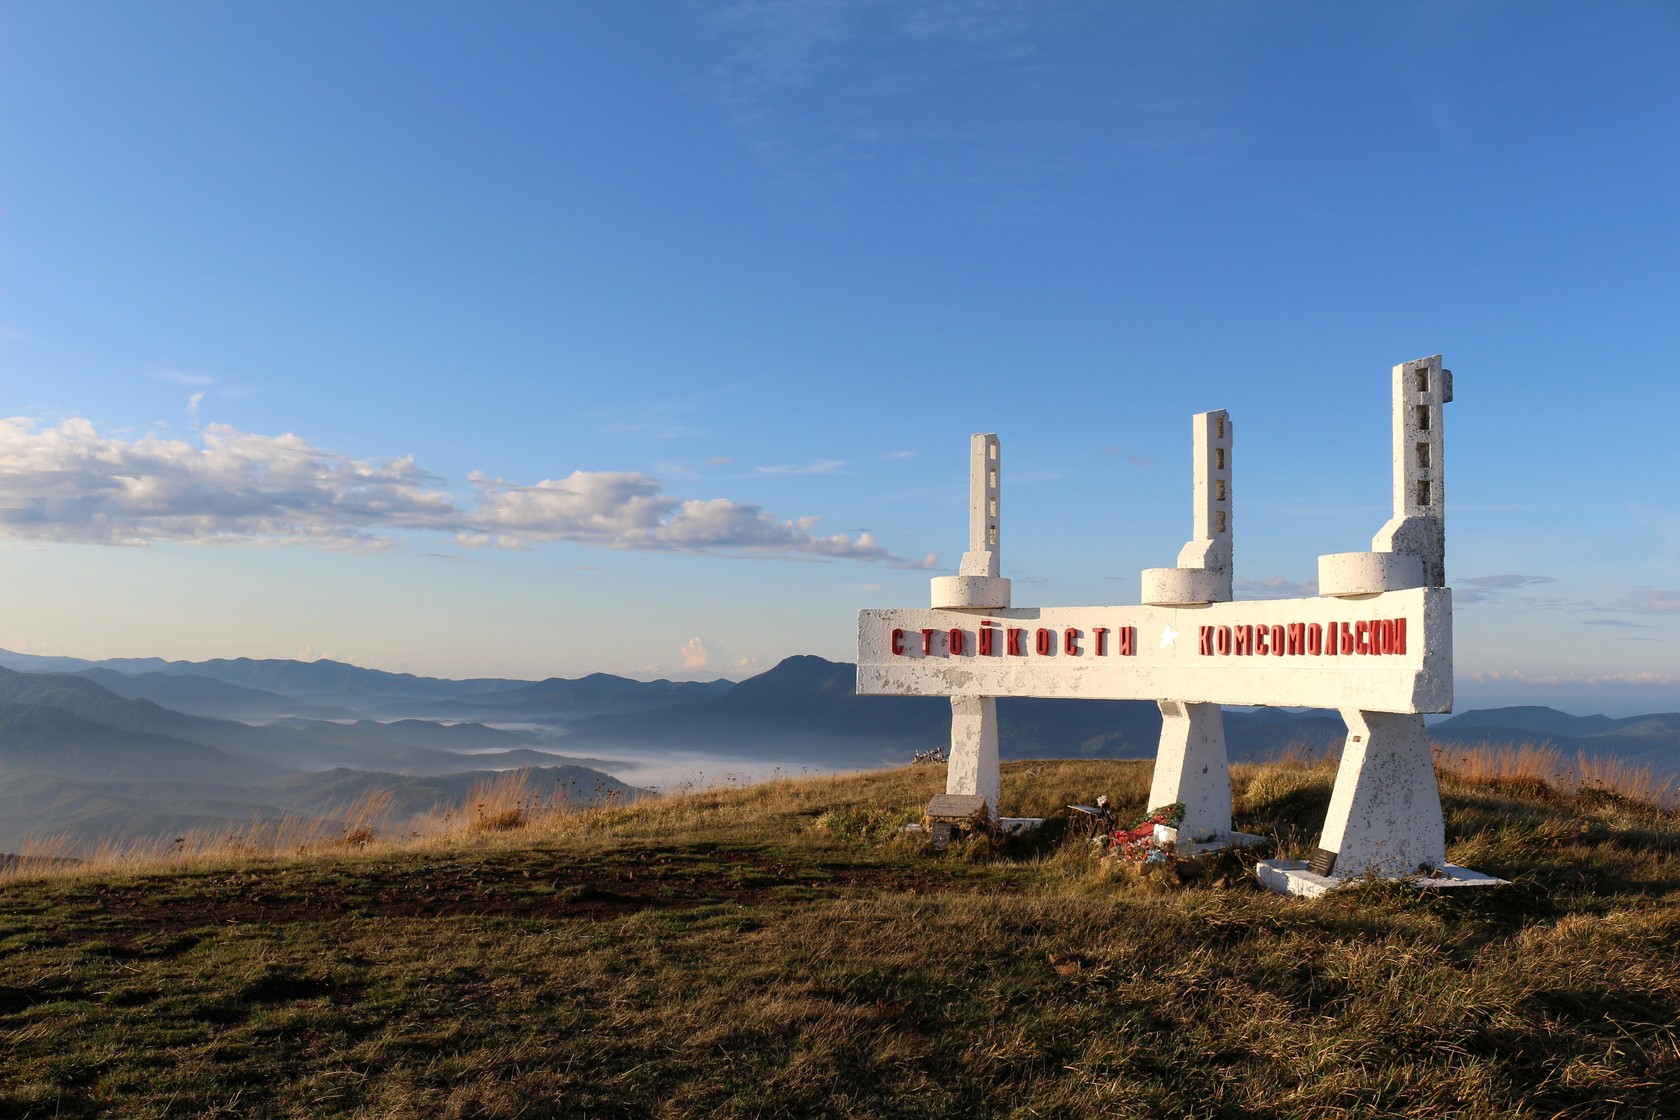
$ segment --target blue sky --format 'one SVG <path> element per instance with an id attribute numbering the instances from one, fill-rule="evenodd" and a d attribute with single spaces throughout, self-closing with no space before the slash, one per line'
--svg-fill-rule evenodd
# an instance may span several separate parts
<path id="1" fill-rule="evenodd" d="M 928 576 L 954 570 L 965 541 L 967 436 L 998 431 L 1005 460 L 1003 563 L 1019 606 L 1137 602 L 1139 568 L 1171 564 L 1189 529 L 1189 415 L 1225 407 L 1235 421 L 1236 574 L 1250 596 L 1310 591 L 1318 554 L 1363 549 L 1388 515 L 1388 368 L 1439 351 L 1457 378 L 1446 419 L 1449 581 L 1458 589 L 1459 708 L 1525 702 L 1616 712 L 1680 708 L 1680 506 L 1672 461 L 1680 345 L 1680 8 L 1673 3 L 1285 4 L 904 3 L 564 4 L 0 3 L 0 418 L 0 647 L 83 656 L 320 656 L 438 675 L 742 677 L 797 652 L 850 660 L 858 607 L 925 604 Z"/>

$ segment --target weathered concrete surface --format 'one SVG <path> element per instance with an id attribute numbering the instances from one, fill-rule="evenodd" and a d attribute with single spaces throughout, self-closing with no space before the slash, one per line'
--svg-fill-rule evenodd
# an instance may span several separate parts
<path id="1" fill-rule="evenodd" d="M 1356 600 L 1332 598 L 1221 603 L 1190 607 L 1130 606 L 1036 608 L 863 610 L 859 613 L 858 692 L 864 695 L 1020 696 L 1161 700 L 1167 698 L 1196 703 L 1344 708 L 1412 713 L 1448 712 L 1452 706 L 1450 589 L 1414 588 Z M 1405 653 L 1341 652 L 1344 624 L 1356 639 L 1375 620 L 1405 620 Z M 1203 627 L 1213 634 L 1239 627 L 1266 628 L 1265 646 L 1245 653 L 1203 653 Z M 1337 625 L 1337 654 L 1290 653 L 1287 641 L 1290 625 L 1326 629 Z M 1008 630 L 1025 631 L 1020 654 L 1009 653 Z M 1133 634 L 1133 653 L 1119 653 L 1122 631 Z M 983 629 L 993 631 L 992 654 L 981 654 Z M 1047 631 L 1049 653 L 1039 653 L 1040 631 Z M 1272 639 L 1281 630 L 1286 640 L 1281 654 Z M 954 652 L 953 631 L 960 633 L 961 652 Z"/>
<path id="2" fill-rule="evenodd" d="M 1232 499 L 1234 428 L 1225 410 L 1198 413 L 1192 418 L 1193 468 L 1191 537 L 1180 551 L 1176 567 L 1145 569 L 1142 574 L 1142 603 L 1153 605 L 1188 605 L 1229 601 L 1233 598 L 1233 503 Z"/>
<path id="3" fill-rule="evenodd" d="M 1298 897 L 1312 898 L 1347 885 L 1362 881 L 1362 877 L 1336 874 L 1327 876 L 1315 874 L 1307 869 L 1307 861 L 1265 860 L 1256 864 L 1256 876 L 1262 884 L 1272 890 Z M 1504 885 L 1508 885 L 1508 881 L 1450 864 L 1443 864 L 1436 875 L 1396 876 L 1408 881 L 1421 890 L 1444 891 Z"/>
<path id="4" fill-rule="evenodd" d="M 1001 785 L 998 751 L 996 700 L 990 697 L 959 697 L 951 698 L 952 712 L 951 746 L 947 766 L 946 794 L 972 794 L 984 797 L 992 816 L 997 814 Z"/>
<path id="5" fill-rule="evenodd" d="M 1163 722 L 1148 804 L 1150 810 L 1180 802 L 1186 807 L 1177 834 L 1191 840 L 1230 834 L 1232 825 L 1228 756 L 1221 709 L 1217 704 L 1187 704 L 1175 701 L 1160 701 Z"/>
<path id="6" fill-rule="evenodd" d="M 1376 874 L 1394 876 L 1439 868 L 1445 863 L 1443 819 L 1430 745 L 1422 716 L 1352 710 L 1342 711 L 1349 730 L 1319 847 L 1336 855 L 1334 871 L 1344 875 Z"/>

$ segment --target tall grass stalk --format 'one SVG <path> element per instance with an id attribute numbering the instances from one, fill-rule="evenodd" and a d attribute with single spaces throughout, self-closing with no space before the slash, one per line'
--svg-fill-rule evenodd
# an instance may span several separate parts
<path id="1" fill-rule="evenodd" d="M 146 871 L 260 859 L 285 858 L 338 851 L 355 850 L 417 838 L 417 834 L 400 835 L 392 812 L 394 799 L 389 791 L 375 790 L 317 816 L 289 815 L 213 829 L 192 829 L 168 835 L 134 839 L 101 838 L 82 842 L 60 834 L 35 837 L 26 842 L 17 859 L 0 868 L 0 879 L 98 875 L 114 871 Z"/>
<path id="2" fill-rule="evenodd" d="M 1590 756 L 1582 750 L 1570 761 L 1559 748 L 1544 742 L 1528 742 L 1515 746 L 1486 743 L 1470 746 L 1434 744 L 1436 769 L 1441 776 L 1470 784 L 1499 787 L 1510 791 L 1538 795 L 1549 793 L 1572 795 L 1593 792 L 1605 793 L 1630 801 L 1665 808 L 1680 808 L 1680 788 L 1672 779 L 1658 775 L 1650 765 L 1639 765 L 1611 756 Z"/>

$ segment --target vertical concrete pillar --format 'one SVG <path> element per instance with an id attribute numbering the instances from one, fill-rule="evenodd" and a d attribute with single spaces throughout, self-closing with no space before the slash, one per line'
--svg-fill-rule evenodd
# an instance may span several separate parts
<path id="1" fill-rule="evenodd" d="M 1186 814 L 1176 830 L 1181 851 L 1194 846 L 1198 837 L 1206 841 L 1228 839 L 1232 828 L 1230 780 L 1221 706 L 1217 704 L 1159 701 L 1163 722 L 1149 800 L 1150 809 L 1183 802 Z"/>
<path id="2" fill-rule="evenodd" d="M 1308 868 L 1322 875 L 1355 876 L 1371 873 L 1391 877 L 1444 867 L 1444 819 L 1423 715 L 1343 710 L 1348 732 L 1318 852 Z"/>
<path id="3" fill-rule="evenodd" d="M 996 699 L 991 697 L 952 697 L 951 745 L 948 762 L 946 793 L 951 794 L 970 794 L 984 797 L 993 817 L 997 815 L 1001 786 L 998 745 Z"/>
<path id="4" fill-rule="evenodd" d="M 1000 575 L 1001 454 L 999 437 L 992 433 L 978 433 L 971 436 L 969 545 L 955 576 L 934 577 L 931 582 L 931 605 L 937 609 L 984 611 L 1008 609 L 1011 599 L 1011 582 Z M 996 701 L 993 697 L 954 696 L 947 784 L 948 794 L 979 794 L 985 798 L 991 815 L 996 817 L 1001 783 L 998 753 Z"/>
<path id="5" fill-rule="evenodd" d="M 1196 606 L 1233 600 L 1233 531 L 1232 494 L 1234 429 L 1226 410 L 1195 414 L 1192 421 L 1193 449 L 1192 536 L 1180 551 L 1175 568 L 1145 569 L 1142 579 L 1142 602 L 1149 605 Z M 1162 839 L 1176 839 L 1180 852 L 1249 841 L 1232 833 L 1229 769 L 1221 706 L 1216 704 L 1159 701 L 1163 720 L 1150 796 L 1150 809 L 1183 802 L 1184 818 L 1176 832 L 1157 830 Z"/>
<path id="6" fill-rule="evenodd" d="M 1444 472 L 1443 405 L 1453 400 L 1452 371 L 1443 368 L 1441 354 L 1396 365 L 1392 370 L 1393 428 L 1393 516 L 1373 538 L 1372 552 L 1414 556 L 1421 565 L 1422 586 L 1445 587 L 1444 544 Z"/>

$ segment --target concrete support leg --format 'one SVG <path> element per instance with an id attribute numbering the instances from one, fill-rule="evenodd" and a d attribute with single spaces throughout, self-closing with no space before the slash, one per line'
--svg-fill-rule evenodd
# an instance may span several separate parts
<path id="1" fill-rule="evenodd" d="M 1001 784 L 998 750 L 996 699 L 991 697 L 953 697 L 951 742 L 947 774 L 947 793 L 978 795 L 984 797 L 993 816 L 997 816 Z"/>
<path id="2" fill-rule="evenodd" d="M 1444 867 L 1444 826 L 1437 782 L 1423 716 L 1344 709 L 1343 717 L 1349 730 L 1315 863 L 1321 868 L 1329 853 L 1334 853 L 1333 874 L 1353 877 L 1369 873 L 1390 877 Z"/>
<path id="3" fill-rule="evenodd" d="M 1186 809 L 1177 835 L 1193 840 L 1199 837 L 1227 837 L 1232 828 L 1229 765 L 1220 704 L 1160 701 L 1163 723 L 1148 805 L 1150 810 L 1182 801 Z"/>

